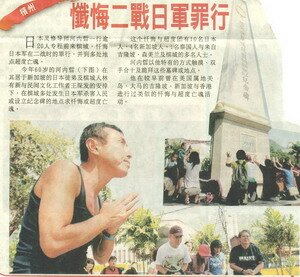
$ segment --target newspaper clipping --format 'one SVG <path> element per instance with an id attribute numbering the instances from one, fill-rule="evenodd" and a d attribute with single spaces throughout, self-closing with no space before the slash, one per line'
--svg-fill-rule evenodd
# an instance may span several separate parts
<path id="1" fill-rule="evenodd" d="M 292 29 L 297 17 L 297 0 L 288 0 L 285 4 L 267 0 L 158 0 L 154 1 L 104 0 L 31 0 L 2 1 L 0 9 L 0 60 L 1 113 L 0 117 L 1 165 L 0 211 L 2 222 L 0 229 L 0 273 L 6 275 L 26 274 L 163 275 L 299 275 L 300 135 L 299 97 L 296 70 L 289 65 L 300 56 L 283 45 L 293 46 L 295 37 L 287 41 L 286 32 L 296 36 Z"/>

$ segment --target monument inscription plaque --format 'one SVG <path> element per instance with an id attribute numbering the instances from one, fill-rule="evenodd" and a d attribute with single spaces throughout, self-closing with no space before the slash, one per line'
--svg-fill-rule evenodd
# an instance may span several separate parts
<path id="1" fill-rule="evenodd" d="M 240 144 L 242 149 L 247 153 L 252 154 L 257 152 L 256 149 L 256 137 L 254 136 L 242 133 L 241 135 Z"/>

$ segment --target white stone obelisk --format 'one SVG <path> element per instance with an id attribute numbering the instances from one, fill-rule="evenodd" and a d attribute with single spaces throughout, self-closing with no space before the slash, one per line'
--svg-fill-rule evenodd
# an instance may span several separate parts
<path id="1" fill-rule="evenodd" d="M 232 170 L 225 166 L 226 158 L 226 152 L 231 152 L 233 162 L 235 159 L 235 154 L 237 150 L 242 149 L 247 153 L 254 155 L 258 155 L 259 161 L 263 160 L 266 155 L 269 155 L 269 140 L 268 133 L 270 129 L 270 123 L 267 105 L 263 85 L 262 78 L 260 70 L 246 1 L 240 0 L 234 0 L 232 7 L 227 44 L 224 55 L 217 102 L 215 109 L 210 113 L 210 122 L 209 133 L 212 137 L 212 178 L 221 180 L 224 190 L 224 195 L 226 196 L 231 184 L 231 178 Z M 258 182 L 262 182 L 262 177 L 258 169 L 256 172 L 256 178 Z"/>

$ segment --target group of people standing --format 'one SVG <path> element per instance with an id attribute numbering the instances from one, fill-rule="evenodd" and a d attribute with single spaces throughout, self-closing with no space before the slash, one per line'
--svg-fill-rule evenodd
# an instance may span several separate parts
<path id="1" fill-rule="evenodd" d="M 258 198 L 257 191 L 257 183 L 255 179 L 255 173 L 254 175 L 256 164 L 262 172 L 263 178 L 263 186 L 261 200 L 272 201 L 279 201 L 280 199 L 291 200 L 296 200 L 298 195 L 300 186 L 299 181 L 300 172 L 298 167 L 291 164 L 290 161 L 284 161 L 281 165 L 276 158 L 271 159 L 266 158 L 263 164 L 257 161 L 256 158 L 246 154 L 244 150 L 238 150 L 236 153 L 236 161 L 232 162 L 230 153 L 227 153 L 226 167 L 227 166 L 232 168 L 232 177 L 231 186 L 226 199 L 226 203 L 232 205 L 247 204 L 249 200 L 253 203 Z"/>
<path id="2" fill-rule="evenodd" d="M 220 240 L 215 240 L 209 244 L 201 244 L 197 247 L 195 255 L 193 252 L 193 244 L 190 242 L 182 243 L 183 237 L 183 229 L 179 226 L 175 225 L 170 228 L 169 233 L 168 242 L 167 242 L 158 248 L 155 260 L 156 271 L 151 270 L 150 274 L 175 275 L 223 275 L 228 273 L 226 263 L 225 255 L 222 251 L 222 244 Z M 231 249 L 229 259 L 229 266 L 235 275 L 258 275 L 264 266 L 263 257 L 258 247 L 250 241 L 250 233 L 248 230 L 244 230 L 239 233 L 237 244 Z"/>

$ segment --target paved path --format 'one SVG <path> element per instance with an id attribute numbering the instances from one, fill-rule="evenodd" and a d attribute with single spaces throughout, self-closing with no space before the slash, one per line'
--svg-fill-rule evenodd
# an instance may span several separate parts
<path id="1" fill-rule="evenodd" d="M 296 199 L 298 200 L 280 200 L 277 202 L 269 201 L 265 201 L 258 199 L 257 201 L 253 202 L 249 202 L 248 205 L 240 205 L 241 207 L 260 206 L 300 206 L 300 198 Z M 199 206 L 218 206 L 220 205 L 225 206 L 222 202 L 221 204 L 217 203 L 206 204 L 202 202 L 200 202 Z M 186 205 L 182 203 L 164 203 L 165 206 L 171 206 L 182 205 Z M 197 205 L 192 203 L 188 205 L 194 206 Z M 227 206 L 229 206 L 230 205 L 226 205 Z"/>

